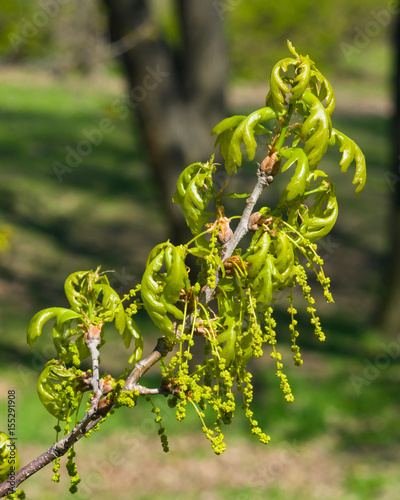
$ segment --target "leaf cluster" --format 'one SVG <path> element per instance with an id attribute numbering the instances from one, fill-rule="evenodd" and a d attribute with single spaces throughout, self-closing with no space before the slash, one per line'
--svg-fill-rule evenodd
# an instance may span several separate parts
<path id="1" fill-rule="evenodd" d="M 100 270 L 73 273 L 66 281 L 64 289 L 71 308 L 54 307 L 38 312 L 28 327 L 28 343 L 32 346 L 48 321 L 53 320 L 52 338 L 57 356 L 45 366 L 38 383 L 39 397 L 46 409 L 58 419 L 68 421 L 76 411 L 86 390 L 101 407 L 97 389 L 108 387 L 101 394 L 115 406 L 135 406 L 137 397 L 152 394 L 170 395 L 169 405 L 176 409 L 177 420 L 184 421 L 187 403 L 192 404 L 200 419 L 202 428 L 216 453 L 222 453 L 225 448 L 222 426 L 230 424 L 234 416 L 239 395 L 252 432 L 265 444 L 271 439 L 260 429 L 251 409 L 253 390 L 249 361 L 268 353 L 276 361 L 276 374 L 286 402 L 295 400 L 284 370 L 283 358 L 278 346 L 277 325 L 273 315 L 275 302 L 286 298 L 293 362 L 298 366 L 302 365 L 293 289 L 300 288 L 316 335 L 322 342 L 325 338 L 308 281 L 310 272 L 315 274 L 327 302 L 333 302 L 317 243 L 332 230 L 338 215 L 335 185 L 321 162 L 328 148 L 338 145 L 342 155 L 339 165 L 343 173 L 355 164 L 353 180 L 357 194 L 363 189 L 366 179 L 365 159 L 359 147 L 349 138 L 332 126 L 335 97 L 331 85 L 308 56 L 302 56 L 288 43 L 291 56 L 279 61 L 272 70 L 265 106 L 249 114 L 226 118 L 213 128 L 227 175 L 234 175 L 242 168 L 244 155 L 254 164 L 256 184 L 252 194 L 236 193 L 224 194 L 225 185 L 218 191 L 214 185 L 215 166 L 213 156 L 207 163 L 195 163 L 187 167 L 179 177 L 174 200 L 180 207 L 193 236 L 187 244 L 176 246 L 169 241 L 159 244 L 150 252 L 140 285 L 121 299 L 110 286 L 108 279 Z M 132 317 L 142 307 L 162 335 L 167 349 L 162 351 L 160 365 L 162 376 L 159 389 L 125 385 L 126 371 L 116 382 L 106 373 L 98 381 L 98 352 L 105 344 L 104 324 L 112 322 L 128 350 L 133 339 L 134 347 L 128 362 L 135 363 L 131 374 L 141 374 L 155 363 L 153 353 L 142 360 L 143 338 Z M 253 211 L 265 188 L 270 188 L 277 174 L 287 181 L 275 206 L 261 206 Z M 244 206 L 243 213 L 226 216 L 223 201 L 226 196 L 238 199 Z M 155 419 L 164 450 L 168 450 L 168 443 L 158 410 L 152 402 Z M 187 259 L 189 255 L 196 257 L 200 271 L 197 277 L 190 277 Z M 261 163 L 253 162 L 261 142 L 267 154 Z M 92 358 L 92 371 L 82 371 L 82 361 Z M 253 234 L 250 243 L 242 238 L 249 232 Z M 172 349 L 173 357 L 167 362 L 164 356 Z"/>
<path id="2" fill-rule="evenodd" d="M 143 349 L 143 339 L 139 329 L 132 317 L 132 308 L 124 308 L 123 302 L 117 293 L 110 285 L 107 276 L 101 273 L 99 268 L 94 271 L 85 271 L 72 273 L 65 281 L 65 294 L 71 308 L 52 307 L 38 312 L 30 322 L 27 334 L 27 342 L 32 346 L 41 334 L 46 323 L 53 319 L 52 338 L 57 357 L 47 363 L 38 380 L 38 395 L 45 408 L 59 420 L 67 420 L 77 409 L 82 398 L 83 393 L 90 388 L 83 381 L 92 375 L 81 370 L 82 363 L 89 359 L 91 355 L 87 344 L 89 331 L 94 329 L 101 332 L 105 323 L 113 323 L 123 340 L 125 347 L 129 349 L 134 339 L 134 346 L 133 351 L 129 358 L 129 363 L 134 363 L 140 359 Z M 104 335 L 101 335 L 100 349 L 106 342 Z M 137 292 L 133 290 L 131 297 Z"/>

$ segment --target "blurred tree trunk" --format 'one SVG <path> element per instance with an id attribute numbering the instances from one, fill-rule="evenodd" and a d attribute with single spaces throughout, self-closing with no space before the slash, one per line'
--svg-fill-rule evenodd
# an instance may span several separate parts
<path id="1" fill-rule="evenodd" d="M 104 0 L 107 7 L 111 40 L 118 49 L 127 74 L 130 88 L 130 107 L 134 108 L 139 123 L 141 135 L 171 223 L 171 240 L 176 241 L 182 240 L 187 229 L 183 216 L 171 200 L 176 188 L 176 181 L 183 168 L 196 161 L 207 161 L 213 151 L 214 138 L 210 137 L 210 129 L 224 116 L 225 104 L 224 92 L 227 68 L 222 24 L 212 0 L 176 0 L 175 5 L 178 18 L 180 43 L 175 49 L 168 44 L 152 14 L 150 2 L 143 0 Z"/>
<path id="2" fill-rule="evenodd" d="M 392 124 L 392 142 L 393 146 L 392 153 L 393 161 L 392 172 L 385 176 L 393 192 L 392 197 L 391 212 L 389 218 L 389 235 L 390 252 L 386 261 L 386 271 L 384 275 L 383 291 L 381 299 L 378 304 L 377 323 L 378 328 L 388 336 L 393 337 L 399 335 L 400 331 L 400 20 L 397 18 L 394 37 L 395 71 L 393 82 L 393 94 L 395 106 L 394 118 Z"/>

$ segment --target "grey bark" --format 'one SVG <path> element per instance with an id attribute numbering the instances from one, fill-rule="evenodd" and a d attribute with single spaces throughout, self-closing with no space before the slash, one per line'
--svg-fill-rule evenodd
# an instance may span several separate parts
<path id="1" fill-rule="evenodd" d="M 181 214 L 171 200 L 176 188 L 176 182 L 179 175 L 186 166 L 197 161 L 207 161 L 213 152 L 214 138 L 210 137 L 210 129 L 224 116 L 225 104 L 224 91 L 227 69 L 223 32 L 220 18 L 212 0 L 176 0 L 176 5 L 182 40 L 181 46 L 175 49 L 168 45 L 153 18 L 149 2 L 142 0 L 103 0 L 107 6 L 111 41 L 116 42 L 127 40 L 135 34 L 145 33 L 120 54 L 125 67 L 143 142 L 169 218 L 171 222 L 172 241 L 182 240 L 186 226 Z M 159 75 L 157 86 L 152 84 L 144 98 L 137 89 L 145 87 L 154 71 Z"/>
<path id="2" fill-rule="evenodd" d="M 383 275 L 382 291 L 378 306 L 376 317 L 376 323 L 379 330 L 389 337 L 397 337 L 400 332 L 400 21 L 398 17 L 396 21 L 396 27 L 394 33 L 394 37 L 395 71 L 393 77 L 393 96 L 395 104 L 395 110 L 391 128 L 392 132 L 392 159 L 393 157 L 391 184 L 393 193 L 391 203 L 391 208 L 388 220 L 389 222 L 388 232 L 389 246 L 389 252 L 385 261 L 385 271 Z"/>

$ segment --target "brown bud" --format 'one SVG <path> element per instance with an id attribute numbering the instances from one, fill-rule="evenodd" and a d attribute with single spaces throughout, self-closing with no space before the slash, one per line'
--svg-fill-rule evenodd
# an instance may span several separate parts
<path id="1" fill-rule="evenodd" d="M 218 220 L 219 231 L 218 234 L 218 241 L 223 245 L 227 243 L 232 237 L 233 236 L 233 232 L 230 227 L 229 223 L 229 219 L 225 217 L 223 217 Z"/>
<path id="2" fill-rule="evenodd" d="M 274 222 L 274 217 L 270 216 L 271 217 L 266 217 L 258 212 L 257 212 L 253 214 L 252 214 L 249 219 L 249 231 L 256 231 L 262 226 L 269 225 Z"/>
<path id="3" fill-rule="evenodd" d="M 273 181 L 273 177 L 278 173 L 280 166 L 280 161 L 277 162 L 277 152 L 275 152 L 271 154 L 270 153 L 265 157 L 261 164 L 261 170 L 268 176 L 267 180 L 269 184 Z M 269 176 L 272 176 L 272 180 L 269 179 Z"/>
<path id="4" fill-rule="evenodd" d="M 233 276 L 235 272 L 235 268 L 240 268 L 238 269 L 246 270 L 247 266 L 247 262 L 246 264 L 238 255 L 235 255 L 231 257 L 224 261 L 224 265 L 225 271 L 227 276 Z"/>

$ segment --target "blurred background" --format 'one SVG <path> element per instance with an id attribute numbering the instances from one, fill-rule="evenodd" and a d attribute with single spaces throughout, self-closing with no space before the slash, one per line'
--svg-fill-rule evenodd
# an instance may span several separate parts
<path id="1" fill-rule="evenodd" d="M 365 190 L 355 199 L 351 173 L 340 174 L 338 151 L 330 152 L 325 160 L 336 178 L 340 214 L 334 232 L 320 245 L 336 303 L 328 306 L 316 295 L 327 341 L 319 345 L 299 304 L 303 367 L 291 367 L 285 299 L 277 302 L 278 335 L 287 359 L 285 368 L 296 399 L 290 406 L 284 401 L 269 356 L 255 364 L 255 417 L 273 440 L 266 448 L 250 436 L 247 421 L 239 414 L 226 434 L 228 449 L 221 457 L 215 457 L 193 413 L 180 425 L 163 400 L 159 402 L 170 442 L 170 454 L 163 454 L 148 403 L 141 404 L 134 410 L 120 411 L 105 423 L 99 434 L 77 445 L 77 461 L 83 484 L 75 498 L 127 498 L 260 499 L 397 499 L 400 482 L 397 464 L 400 454 L 397 384 L 399 380 L 400 218 L 399 120 L 397 2 L 365 0 L 267 2 L 235 0 L 103 0 L 20 0 L 0 5 L 0 429 L 6 429 L 6 395 L 9 388 L 17 389 L 18 439 L 22 465 L 30 461 L 52 444 L 54 420 L 39 404 L 35 382 L 45 362 L 53 357 L 50 338 L 42 338 L 32 351 L 24 341 L 29 320 L 41 308 L 67 305 L 63 292 L 64 279 L 73 271 L 92 269 L 113 270 L 109 277 L 112 286 L 122 294 L 140 282 L 150 248 L 170 237 L 175 244 L 187 237 L 186 223 L 170 202 L 180 170 L 192 162 L 209 160 L 215 142 L 209 130 L 228 114 L 245 114 L 263 106 L 272 65 L 289 54 L 285 42 L 289 38 L 300 54 L 308 54 L 331 82 L 338 100 L 333 125 L 355 140 L 366 155 L 368 176 Z M 68 480 L 62 477 L 60 486 L 50 482 L 51 468 L 44 469 L 22 485 L 31 499 L 67 498 Z M 111 335 L 108 356 L 102 360 L 106 370 L 116 375 L 128 358 Z M 232 182 L 232 190 L 246 193 L 254 174 L 247 166 Z M 138 319 L 150 351 L 157 334 L 143 316 Z M 158 386 L 157 374 L 147 382 Z M 232 214 L 241 214 L 240 203 Z"/>

